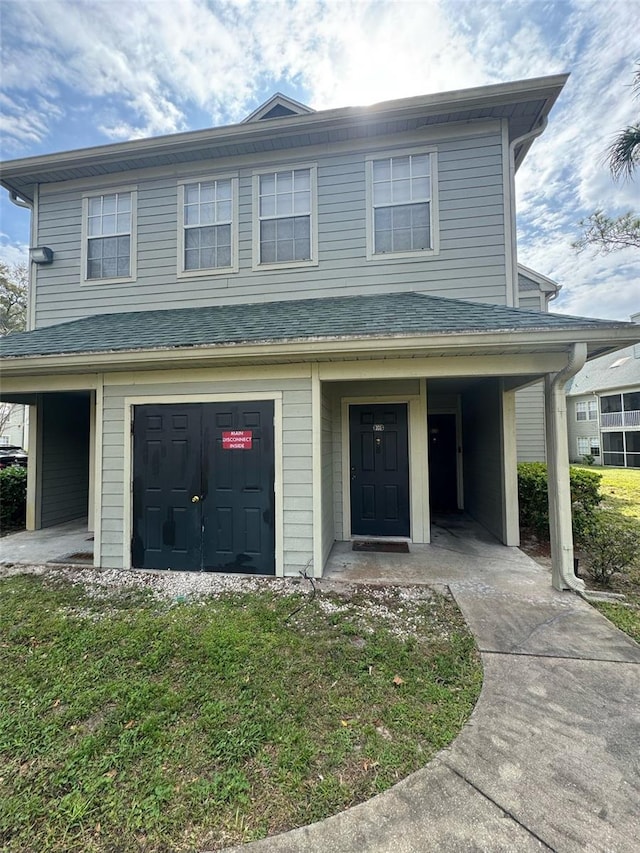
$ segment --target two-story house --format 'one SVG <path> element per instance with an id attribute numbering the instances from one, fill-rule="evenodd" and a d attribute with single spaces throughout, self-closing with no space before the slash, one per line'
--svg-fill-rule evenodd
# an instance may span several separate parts
<path id="1" fill-rule="evenodd" d="M 35 529 L 87 514 L 94 532 L 96 565 L 294 575 L 305 568 L 320 577 L 335 540 L 387 537 L 428 544 L 433 513 L 464 509 L 508 546 L 518 544 L 515 393 L 544 381 L 555 586 L 566 589 L 580 583 L 573 578 L 564 385 L 586 360 L 638 340 L 638 326 L 555 315 L 519 307 L 527 299 L 543 304 L 553 287 L 531 271 L 517 269 L 513 178 L 565 84 L 564 75 L 349 108 L 317 112 L 277 94 L 240 124 L 4 163 L 1 181 L 16 202 L 33 206 L 29 331 L 3 339 L 3 399 L 31 405 L 28 526 Z"/>
<path id="2" fill-rule="evenodd" d="M 592 457 L 596 464 L 608 466 L 640 468 L 640 344 L 607 355 L 589 362 L 567 385 L 567 398 L 570 460 L 582 463 L 586 457 Z M 640 315 L 634 315 L 635 322 L 640 321 Z"/>

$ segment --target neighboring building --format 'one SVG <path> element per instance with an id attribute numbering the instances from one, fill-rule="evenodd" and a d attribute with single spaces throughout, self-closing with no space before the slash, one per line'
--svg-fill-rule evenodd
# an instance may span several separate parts
<path id="1" fill-rule="evenodd" d="M 547 278 L 517 267 L 514 177 L 567 80 L 564 75 L 318 113 L 278 94 L 238 125 L 19 160 L 4 164 L 2 181 L 14 200 L 34 206 L 29 331 L 2 339 L 4 400 L 32 406 L 27 523 L 33 529 L 88 514 L 95 537 L 95 563 L 101 566 L 244 571 L 294 576 L 306 567 L 320 577 L 334 541 L 388 536 L 427 544 L 434 513 L 464 509 L 508 546 L 519 543 L 515 426 L 516 392 L 546 381 L 545 418 L 552 497 L 554 585 L 577 588 L 573 571 L 564 385 L 585 361 L 640 340 L 640 330 L 631 324 L 559 316 L 543 310 L 556 288 Z"/>
<path id="2" fill-rule="evenodd" d="M 27 450 L 28 442 L 28 407 L 16 404 L 4 404 L 0 403 L 0 446 L 16 446 Z"/>
<path id="3" fill-rule="evenodd" d="M 569 453 L 572 461 L 583 462 L 585 456 L 593 456 L 596 464 L 623 467 L 640 467 L 640 345 L 635 345 L 589 362 L 567 385 L 567 411 L 569 431 Z"/>

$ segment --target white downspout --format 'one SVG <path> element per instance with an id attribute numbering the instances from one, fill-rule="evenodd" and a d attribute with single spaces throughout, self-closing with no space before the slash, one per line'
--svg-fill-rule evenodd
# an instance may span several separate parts
<path id="1" fill-rule="evenodd" d="M 549 120 L 545 116 L 538 126 L 525 134 L 512 140 L 509 145 L 509 214 L 511 226 L 510 231 L 510 246 L 505 248 L 511 252 L 511 272 L 510 276 L 511 300 L 508 304 L 517 307 L 519 302 L 517 260 L 517 229 L 515 195 L 515 150 L 517 146 L 530 139 L 534 139 L 543 133 L 547 126 Z"/>
<path id="2" fill-rule="evenodd" d="M 574 575 L 571 499 L 565 385 L 567 381 L 578 373 L 586 363 L 587 349 L 586 342 L 574 343 L 567 365 L 558 373 L 545 375 L 545 398 L 550 539 L 552 563 L 552 582 L 555 589 L 562 590 L 568 589 L 581 593 L 585 588 L 585 583 Z"/>
<path id="3" fill-rule="evenodd" d="M 9 192 L 10 201 L 17 206 L 28 209 L 32 209 L 33 206 L 32 203 L 20 197 L 17 192 L 13 190 Z"/>

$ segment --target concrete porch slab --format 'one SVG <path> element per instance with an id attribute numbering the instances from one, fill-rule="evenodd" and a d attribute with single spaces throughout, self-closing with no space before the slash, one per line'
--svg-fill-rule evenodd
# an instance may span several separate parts
<path id="1" fill-rule="evenodd" d="M 88 529 L 86 518 L 35 531 L 22 531 L 0 538 L 0 563 L 13 563 L 36 564 L 54 561 L 60 562 L 63 558 L 75 553 L 93 552 L 93 535 Z"/>

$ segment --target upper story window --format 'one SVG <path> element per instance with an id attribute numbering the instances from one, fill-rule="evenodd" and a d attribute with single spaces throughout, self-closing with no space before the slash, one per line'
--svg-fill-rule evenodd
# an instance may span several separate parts
<path id="1" fill-rule="evenodd" d="M 372 259 L 392 254 L 397 257 L 408 257 L 418 254 L 436 254 L 438 249 L 436 156 L 434 152 L 421 151 L 381 157 L 377 155 L 367 156 L 368 222 L 367 258 Z"/>
<path id="2" fill-rule="evenodd" d="M 202 274 L 202 271 L 218 273 L 237 270 L 237 179 L 229 177 L 208 180 L 188 182 L 181 185 L 180 212 L 180 257 L 178 274 Z"/>
<path id="3" fill-rule="evenodd" d="M 89 281 L 132 280 L 135 276 L 135 233 L 137 194 L 134 189 L 126 188 L 100 195 L 86 195 L 83 199 L 83 279 Z"/>
<path id="4" fill-rule="evenodd" d="M 315 165 L 254 175 L 254 209 L 258 211 L 254 227 L 254 268 L 267 265 L 273 267 L 309 265 L 317 264 L 317 237 L 315 220 L 317 174 Z"/>
<path id="5" fill-rule="evenodd" d="M 598 409 L 596 400 L 590 400 L 588 401 L 582 401 L 576 402 L 576 420 L 578 421 L 597 420 L 597 415 Z"/>

